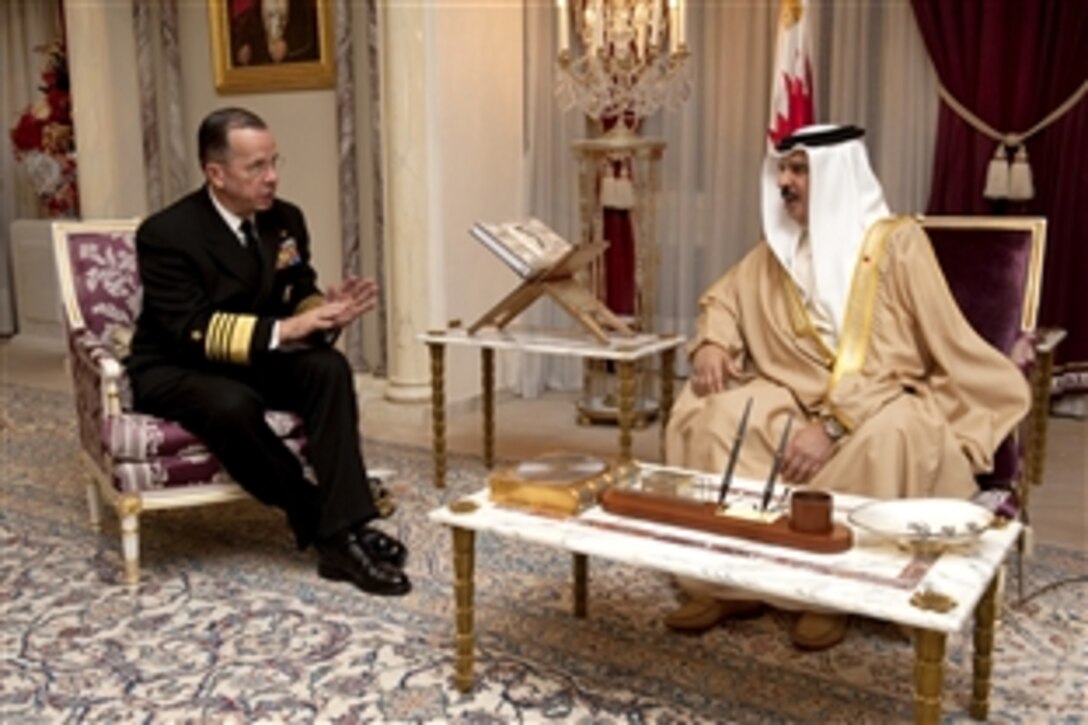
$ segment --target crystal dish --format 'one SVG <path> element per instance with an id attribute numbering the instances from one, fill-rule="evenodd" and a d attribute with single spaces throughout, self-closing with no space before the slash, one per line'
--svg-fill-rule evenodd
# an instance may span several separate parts
<path id="1" fill-rule="evenodd" d="M 939 550 L 969 543 L 975 540 L 993 524 L 994 514 L 985 508 L 967 500 L 939 498 L 905 499 L 870 503 L 851 512 L 848 518 L 851 524 L 912 549 Z"/>

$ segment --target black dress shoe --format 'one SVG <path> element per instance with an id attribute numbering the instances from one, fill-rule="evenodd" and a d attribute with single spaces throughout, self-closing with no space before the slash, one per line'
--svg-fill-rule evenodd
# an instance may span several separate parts
<path id="1" fill-rule="evenodd" d="M 398 568 L 402 568 L 407 558 L 408 551 L 404 544 L 392 537 L 376 529 L 371 528 L 365 524 L 355 526 L 354 532 L 362 547 L 375 559 Z"/>
<path id="2" fill-rule="evenodd" d="M 408 593 L 411 588 L 410 581 L 402 571 L 378 559 L 363 546 L 354 532 L 347 532 L 331 539 L 316 544 L 318 555 L 318 572 L 321 577 L 335 581 L 349 581 L 365 592 L 381 595 L 402 595 Z"/>

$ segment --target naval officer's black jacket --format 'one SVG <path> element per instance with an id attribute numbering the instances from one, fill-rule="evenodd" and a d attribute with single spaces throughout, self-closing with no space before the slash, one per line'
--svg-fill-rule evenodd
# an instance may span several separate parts
<path id="1" fill-rule="evenodd" d="M 309 238 L 302 214 L 296 206 L 277 199 L 269 210 L 257 213 L 255 226 L 259 235 L 259 259 L 241 243 L 214 206 L 206 186 L 147 219 L 137 231 L 138 266 L 143 286 L 143 303 L 126 366 L 135 375 L 157 365 L 201 368 L 258 364 L 269 352 L 273 323 L 322 301 L 310 259 Z"/>

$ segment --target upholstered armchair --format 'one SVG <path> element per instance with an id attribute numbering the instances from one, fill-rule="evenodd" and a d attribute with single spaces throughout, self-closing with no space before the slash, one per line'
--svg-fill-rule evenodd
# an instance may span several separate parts
<path id="1" fill-rule="evenodd" d="M 52 231 L 69 345 L 82 460 L 91 477 L 86 487 L 92 527 L 100 526 L 103 499 L 116 509 L 120 522 L 126 582 L 133 584 L 139 581 L 139 519 L 143 511 L 227 502 L 248 496 L 223 470 L 201 441 L 175 422 L 132 412 L 129 384 L 122 364 L 140 306 L 141 292 L 134 245 L 137 220 L 121 221 L 57 222 Z M 301 458 L 306 444 L 299 421 L 294 415 L 270 411 L 267 422 Z M 378 480 L 370 481 L 382 514 L 389 515 L 393 503 Z"/>
<path id="2" fill-rule="evenodd" d="M 1007 490 L 1014 493 L 1012 514 L 1018 514 L 1026 528 L 1031 524 L 1028 507 L 1032 490 L 1043 483 L 1047 429 L 1054 350 L 1066 333 L 1061 330 L 1036 328 L 1036 321 L 1045 249 L 1046 220 L 1042 218 L 1014 217 L 919 216 L 918 220 L 928 234 L 947 282 L 964 315 L 980 335 L 996 348 L 1009 355 L 1028 376 L 1032 392 L 1032 408 L 1025 422 L 997 451 L 994 472 L 979 477 L 979 487 L 984 490 Z M 1021 553 L 1028 540 L 1021 538 Z"/>

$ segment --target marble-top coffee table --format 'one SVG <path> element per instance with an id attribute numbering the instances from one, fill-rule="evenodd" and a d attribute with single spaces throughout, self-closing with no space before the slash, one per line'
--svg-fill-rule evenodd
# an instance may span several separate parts
<path id="1" fill-rule="evenodd" d="M 456 611 L 456 686 L 464 692 L 473 688 L 474 621 L 473 617 L 475 534 L 481 532 L 569 551 L 573 554 L 575 616 L 585 616 L 588 556 L 595 556 L 640 567 L 721 584 L 761 595 L 901 624 L 915 629 L 915 710 L 917 722 L 936 723 L 940 718 L 946 636 L 961 631 L 974 618 L 974 674 L 970 714 L 982 720 L 987 716 L 999 570 L 1021 529 L 1017 522 L 989 528 L 970 543 L 933 554 L 906 550 L 876 535 L 854 528 L 854 547 L 840 554 L 816 554 L 610 514 L 598 507 L 564 518 L 497 506 L 483 490 L 429 513 L 431 521 L 450 526 L 453 534 Z M 850 512 L 872 501 L 861 497 L 835 496 L 835 520 L 845 523 Z M 758 499 L 762 484 L 737 478 L 730 493 L 730 500 Z M 717 477 L 699 476 L 699 485 L 716 486 Z"/>

